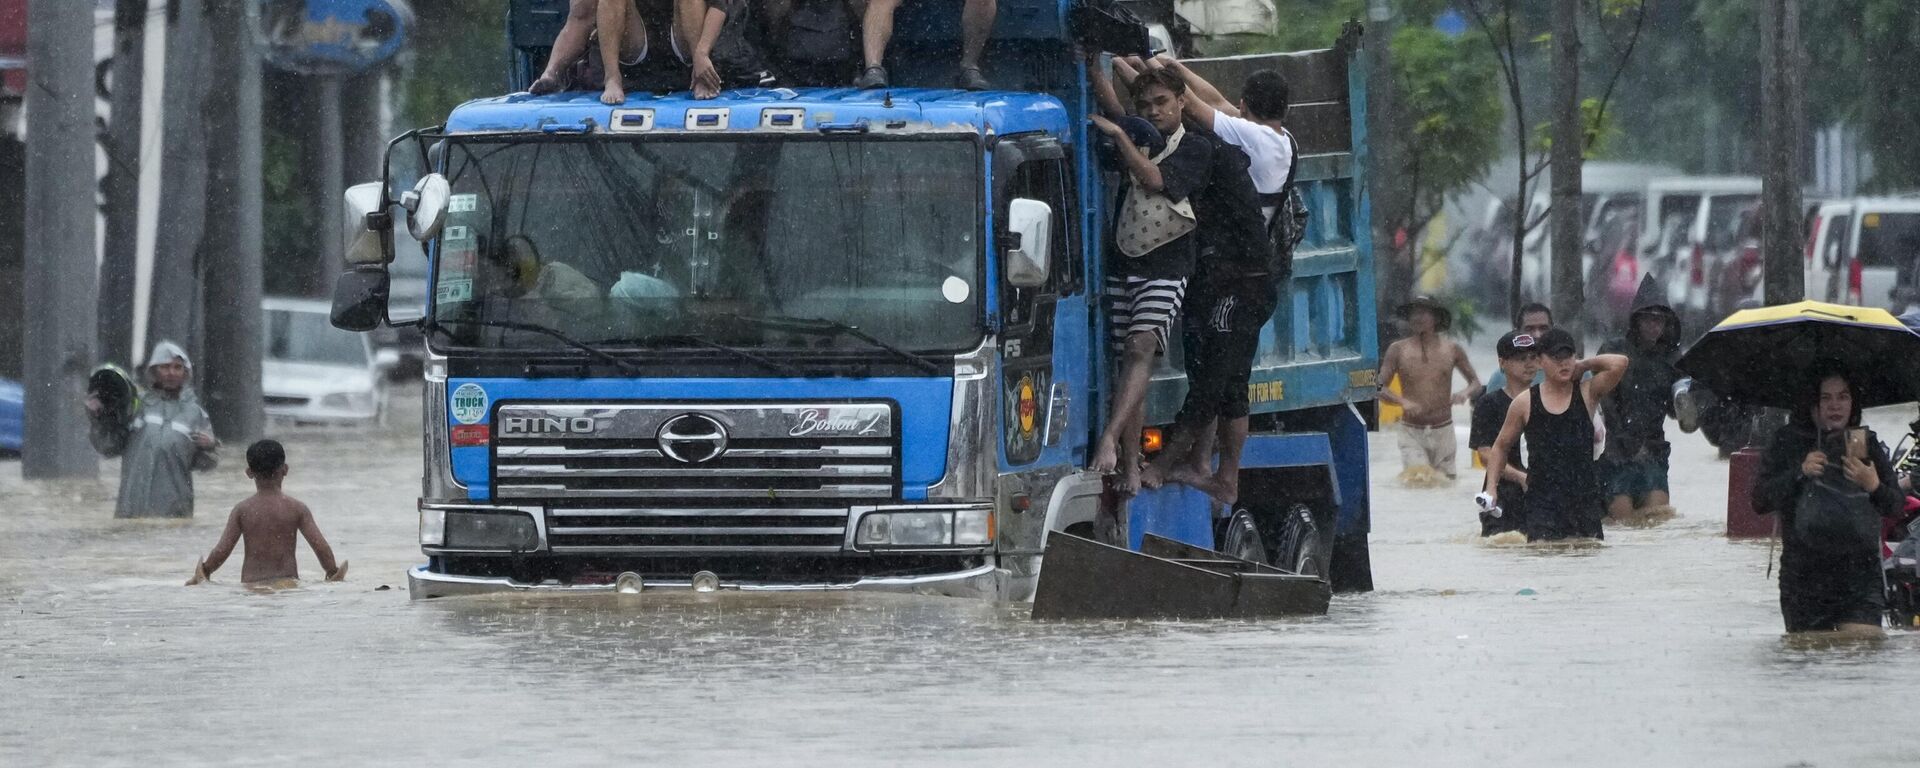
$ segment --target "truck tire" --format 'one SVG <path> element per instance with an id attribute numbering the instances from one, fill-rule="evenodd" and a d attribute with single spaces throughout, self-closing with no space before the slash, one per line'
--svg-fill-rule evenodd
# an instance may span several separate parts
<path id="1" fill-rule="evenodd" d="M 1269 563 L 1270 555 L 1252 512 L 1245 509 L 1238 509 L 1227 521 L 1218 538 L 1219 545 L 1216 551 L 1244 560 L 1261 563 Z"/>
<path id="2" fill-rule="evenodd" d="M 1310 508 L 1304 504 L 1293 504 L 1282 517 L 1273 563 L 1276 567 L 1296 573 L 1327 578 L 1330 552 Z"/>

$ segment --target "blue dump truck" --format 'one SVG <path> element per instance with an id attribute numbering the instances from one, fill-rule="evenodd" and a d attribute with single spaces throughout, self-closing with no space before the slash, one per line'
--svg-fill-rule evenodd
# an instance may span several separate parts
<path id="1" fill-rule="evenodd" d="M 1069 23 L 1071 0 L 1002 0 L 986 73 L 1002 90 L 971 92 L 914 86 L 951 83 L 960 1 L 927 0 L 902 9 L 892 52 L 892 90 L 809 87 L 730 90 L 711 100 L 636 88 L 622 106 L 601 105 L 597 91 L 534 96 L 522 92 L 541 66 L 565 13 L 565 0 L 513 0 L 511 94 L 462 104 L 441 127 L 408 132 L 389 144 L 387 180 L 349 190 L 347 268 L 335 289 L 334 324 L 363 332 L 385 323 L 395 236 L 420 240 L 431 266 L 425 318 L 425 475 L 418 507 L 424 563 L 410 573 L 416 599 L 504 590 L 719 589 L 873 589 L 1033 600 L 1051 532 L 1091 536 L 1102 512 L 1124 522 L 1107 543 L 1131 549 L 1177 541 L 1306 574 L 1337 589 L 1370 589 L 1368 450 L 1378 352 L 1367 200 L 1364 89 L 1355 28 L 1328 50 L 1196 63 L 1228 90 L 1255 67 L 1278 67 L 1292 81 L 1294 130 L 1305 152 L 1297 178 L 1312 216 L 1285 300 L 1262 341 L 1252 388 L 1255 414 L 1239 506 L 1228 510 L 1179 485 L 1118 500 L 1084 467 L 1112 392 L 1099 292 L 1116 179 L 1089 147 L 1090 96 Z M 1177 343 L 1151 385 L 1149 424 L 1170 424 L 1184 391 Z"/>

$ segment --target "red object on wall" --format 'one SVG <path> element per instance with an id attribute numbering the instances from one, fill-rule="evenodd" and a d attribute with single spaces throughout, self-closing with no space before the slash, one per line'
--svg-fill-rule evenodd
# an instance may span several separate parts
<path id="1" fill-rule="evenodd" d="M 1727 518 L 1727 536 L 1731 538 L 1768 538 L 1775 532 L 1775 520 L 1773 515 L 1762 515 L 1755 510 L 1752 499 L 1754 487 L 1759 477 L 1760 451 L 1752 447 L 1745 447 L 1735 452 L 1729 459 Z"/>

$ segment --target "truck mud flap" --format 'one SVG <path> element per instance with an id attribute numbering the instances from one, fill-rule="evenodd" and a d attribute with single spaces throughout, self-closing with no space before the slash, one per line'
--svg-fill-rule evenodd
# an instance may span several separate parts
<path id="1" fill-rule="evenodd" d="M 1049 536 L 1032 613 L 1034 619 L 1169 619 L 1254 618 L 1326 614 L 1332 594 L 1328 582 L 1148 534 L 1139 553 L 1055 530 Z"/>

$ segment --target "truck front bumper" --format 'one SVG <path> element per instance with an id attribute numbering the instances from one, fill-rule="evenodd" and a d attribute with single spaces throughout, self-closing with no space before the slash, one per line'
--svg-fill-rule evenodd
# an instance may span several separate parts
<path id="1" fill-rule="evenodd" d="M 990 563 L 961 571 L 905 577 L 865 577 L 851 582 L 817 583 L 724 581 L 718 586 L 721 591 L 866 591 L 994 599 L 1006 593 L 1004 587 L 1010 574 Z M 409 592 L 412 600 L 509 592 L 540 593 L 589 593 L 614 591 L 614 584 L 573 585 L 556 582 L 526 583 L 503 577 L 465 576 L 432 572 L 425 564 L 409 571 Z M 644 590 L 691 590 L 691 582 L 680 580 L 649 580 L 644 582 Z"/>

